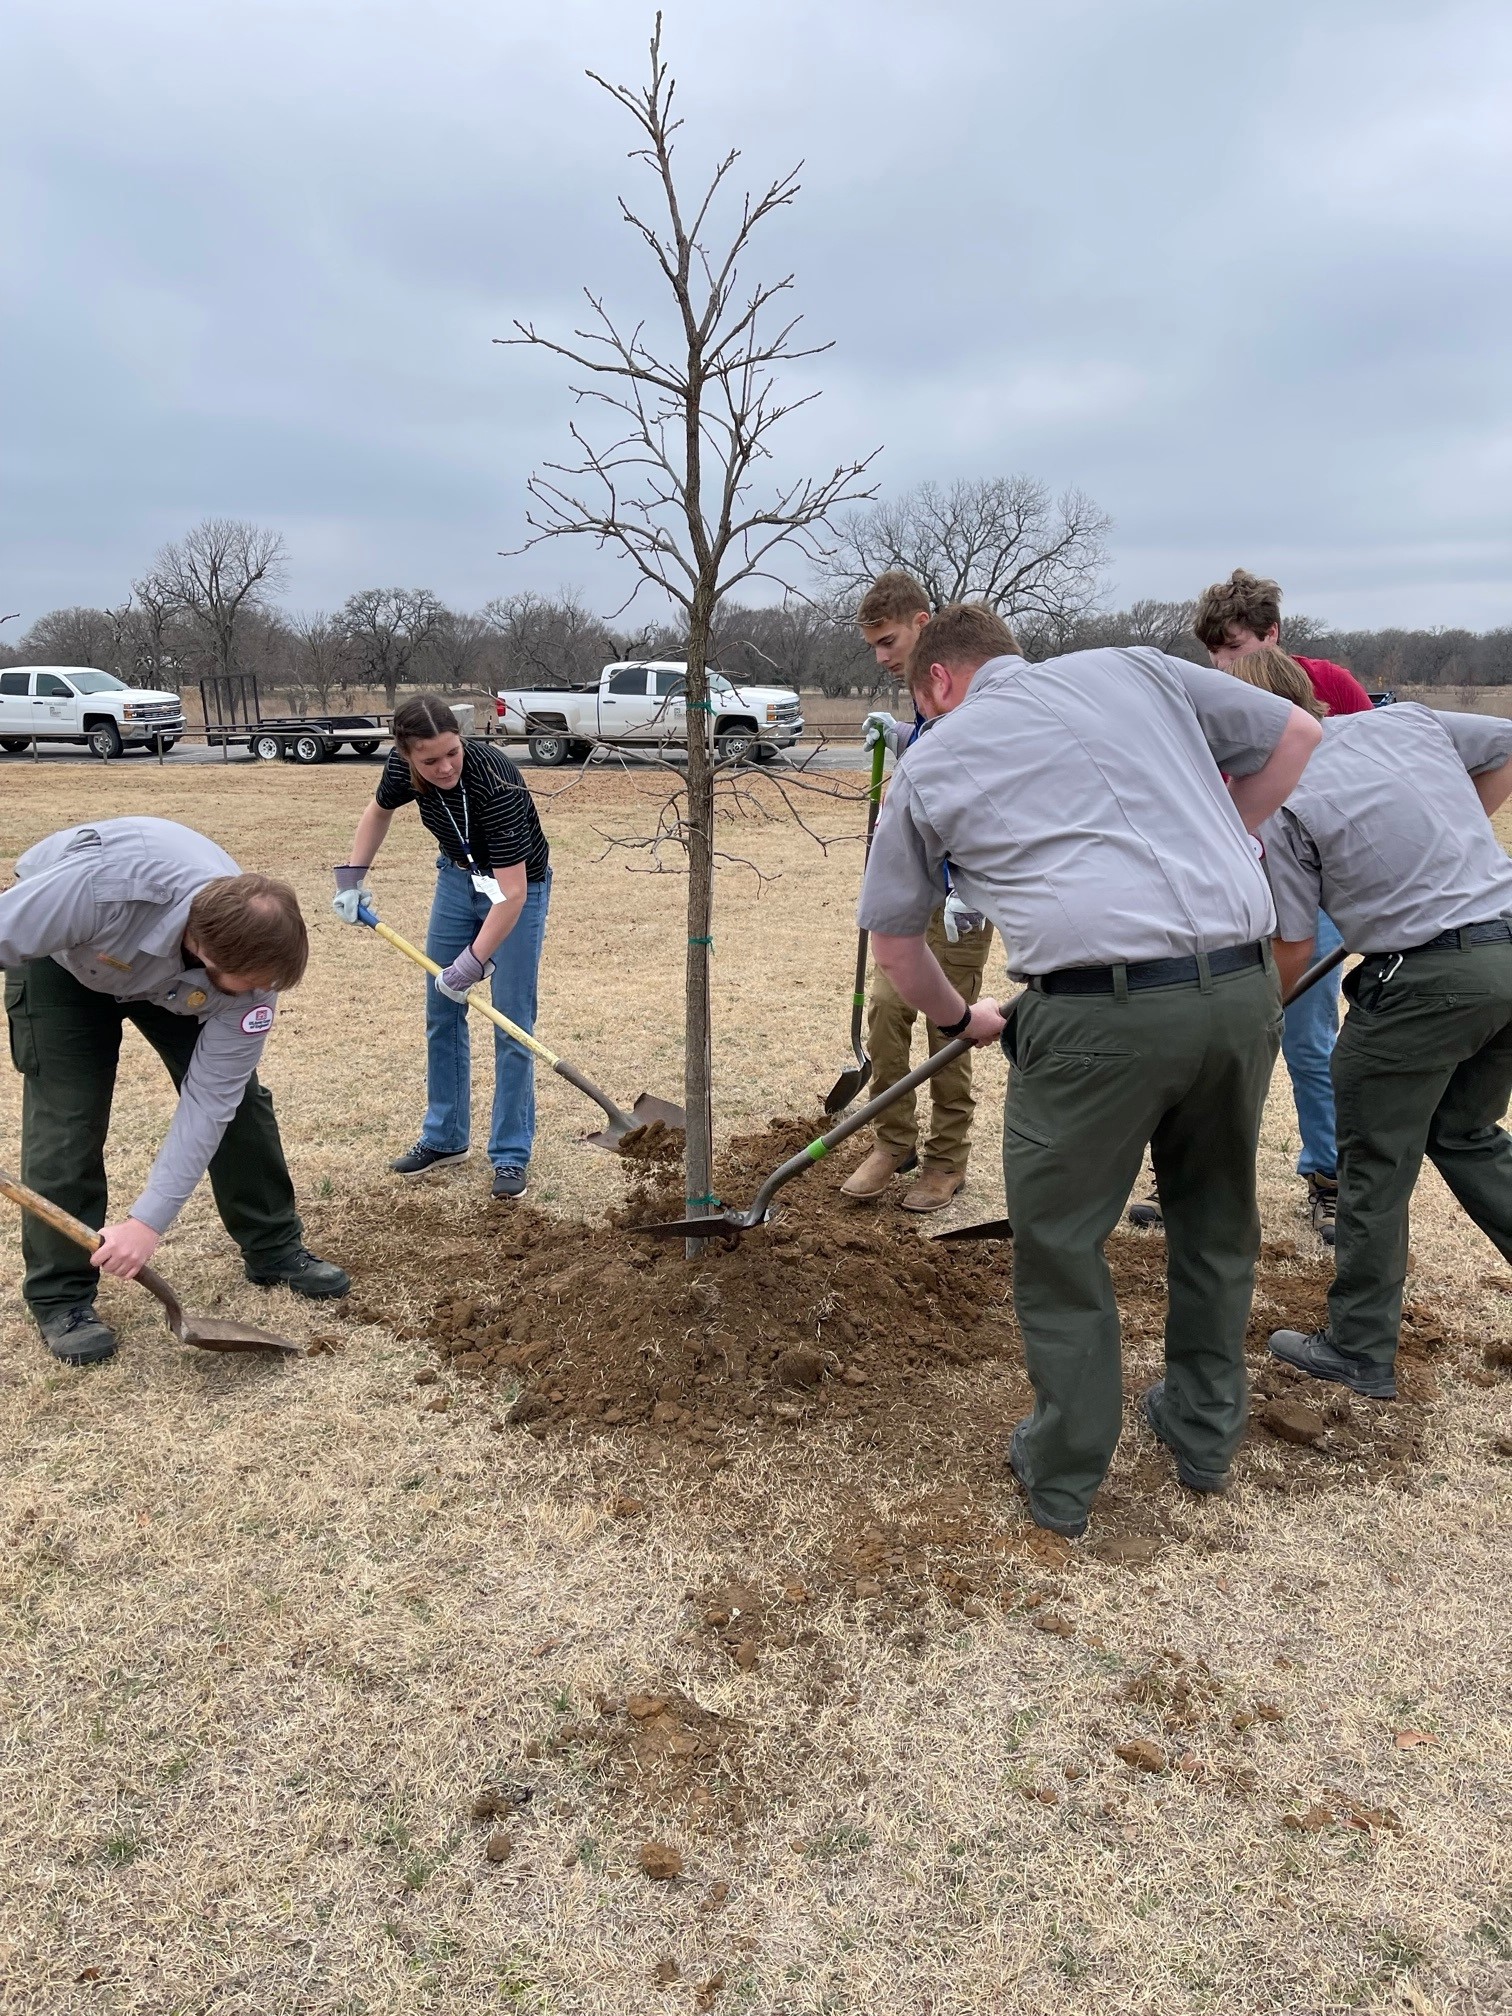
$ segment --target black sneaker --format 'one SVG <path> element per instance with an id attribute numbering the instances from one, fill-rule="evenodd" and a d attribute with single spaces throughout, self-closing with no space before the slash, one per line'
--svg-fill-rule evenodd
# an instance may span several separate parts
<path id="1" fill-rule="evenodd" d="M 1145 1392 L 1140 1405 L 1146 1422 L 1155 1436 L 1173 1455 L 1178 1478 L 1183 1486 L 1195 1492 L 1207 1494 L 1222 1493 L 1229 1483 L 1229 1471 L 1217 1472 L 1199 1470 L 1190 1464 L 1169 1435 L 1164 1424 L 1162 1410 L 1165 1383 L 1163 1379 Z"/>
<path id="2" fill-rule="evenodd" d="M 1128 1222 L 1144 1229 L 1163 1230 L 1163 1217 L 1157 1191 L 1152 1188 L 1148 1198 L 1132 1204 L 1126 1213 Z"/>
<path id="3" fill-rule="evenodd" d="M 491 1195 L 496 1199 L 517 1198 L 525 1194 L 528 1182 L 527 1169 L 516 1165 L 506 1165 L 495 1169 Z"/>
<path id="4" fill-rule="evenodd" d="M 1364 1359 L 1340 1352 L 1334 1346 L 1327 1328 L 1307 1333 L 1286 1329 L 1271 1333 L 1267 1344 L 1272 1355 L 1317 1379 L 1343 1384 L 1365 1397 L 1390 1400 L 1397 1398 L 1394 1370 Z"/>
<path id="5" fill-rule="evenodd" d="M 246 1270 L 248 1280 L 260 1286 L 284 1286 L 300 1296 L 314 1300 L 333 1299 L 347 1294 L 351 1285 L 348 1273 L 333 1263 L 324 1261 L 301 1247 L 286 1259 L 254 1272 L 250 1265 Z"/>
<path id="6" fill-rule="evenodd" d="M 1006 1457 L 1008 1468 L 1024 1494 L 1031 1517 L 1036 1525 L 1070 1539 L 1079 1538 L 1087 1531 L 1088 1520 L 1085 1516 L 1078 1520 L 1062 1520 L 1045 1513 L 1036 1507 L 1034 1496 L 1022 1469 L 1022 1439 L 1030 1424 L 1028 1418 L 1018 1424 L 1013 1433 Z"/>
<path id="7" fill-rule="evenodd" d="M 47 1314 L 37 1313 L 36 1320 L 50 1352 L 60 1362 L 76 1368 L 102 1363 L 114 1355 L 118 1347 L 117 1335 L 97 1316 L 93 1302 L 86 1301 Z"/>
<path id="8" fill-rule="evenodd" d="M 1309 1212 L 1312 1228 L 1326 1245 L 1333 1247 L 1335 1243 L 1335 1222 L 1338 1192 L 1338 1180 L 1310 1172 L 1306 1178 L 1309 1195 Z"/>
<path id="9" fill-rule="evenodd" d="M 405 1177 L 415 1177 L 438 1167 L 465 1159 L 469 1151 L 439 1151 L 418 1144 L 409 1151 L 389 1164 L 390 1171 Z"/>

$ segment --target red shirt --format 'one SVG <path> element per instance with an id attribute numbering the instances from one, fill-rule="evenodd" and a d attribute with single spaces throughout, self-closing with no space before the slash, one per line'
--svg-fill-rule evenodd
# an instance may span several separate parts
<path id="1" fill-rule="evenodd" d="M 1373 711 L 1373 705 L 1366 690 L 1349 670 L 1331 661 L 1293 655 L 1308 675 L 1317 698 L 1327 705 L 1331 716 Z"/>

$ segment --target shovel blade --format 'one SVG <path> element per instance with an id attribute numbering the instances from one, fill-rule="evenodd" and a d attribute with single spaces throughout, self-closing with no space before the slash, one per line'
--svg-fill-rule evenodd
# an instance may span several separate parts
<path id="1" fill-rule="evenodd" d="M 687 1115 L 683 1108 L 644 1091 L 633 1104 L 632 1114 L 637 1123 L 642 1126 L 660 1124 L 668 1129 L 686 1133 L 687 1127 Z"/>
<path id="2" fill-rule="evenodd" d="M 761 1221 L 747 1214 L 725 1213 L 719 1215 L 689 1218 L 680 1221 L 634 1226 L 627 1229 L 640 1234 L 663 1238 L 701 1238 L 739 1235 Z"/>
<path id="3" fill-rule="evenodd" d="M 304 1355 L 305 1347 L 285 1338 L 244 1323 L 186 1313 L 177 1324 L 171 1326 L 182 1342 L 197 1348 L 217 1352 L 273 1351 L 285 1354 Z"/>
<path id="4" fill-rule="evenodd" d="M 1012 1235 L 1011 1220 L 1003 1218 L 955 1228 L 933 1235 L 932 1243 L 962 1242 L 1011 1239 Z"/>
<path id="5" fill-rule="evenodd" d="M 871 1078 L 873 1067 L 871 1058 L 865 1058 L 856 1065 L 842 1072 L 823 1101 L 823 1109 L 826 1115 L 835 1115 L 841 1112 L 852 1103 Z"/>

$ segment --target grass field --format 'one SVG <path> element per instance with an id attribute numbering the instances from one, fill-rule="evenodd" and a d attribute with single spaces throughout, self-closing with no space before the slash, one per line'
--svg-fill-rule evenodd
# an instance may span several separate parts
<path id="1" fill-rule="evenodd" d="M 1123 1552 L 1043 1544 L 992 1466 L 1023 1384 L 1010 1350 L 903 1368 L 887 1418 L 787 1411 L 749 1424 L 509 1426 L 514 1384 L 469 1378 L 430 1350 L 435 1305 L 503 1278 L 515 1220 L 488 1201 L 485 1157 L 400 1194 L 384 1163 L 416 1137 L 423 1101 L 422 1000 L 412 969 L 329 913 L 329 864 L 344 859 L 364 780 L 352 772 L 142 767 L 4 773 L 0 874 L 35 837 L 75 819 L 136 811 L 179 817 L 298 887 L 314 927 L 310 977 L 282 1006 L 265 1061 L 314 1247 L 352 1265 L 354 1296 L 336 1312 L 253 1291 L 202 1193 L 160 1255 L 190 1307 L 243 1313 L 324 1348 L 279 1364 L 194 1354 L 172 1342 L 140 1292 L 109 1283 L 101 1296 L 127 1345 L 112 1366 L 82 1375 L 52 1365 L 23 1313 L 16 1223 L 0 1222 L 0 1702 L 0 2007 L 68 2016 L 400 2016 L 400 2012 L 788 2012 L 788 2016 L 1385 2011 L 1447 2016 L 1512 2009 L 1512 1744 L 1506 1640 L 1509 1399 L 1483 1354 L 1512 1338 L 1512 1277 L 1426 1175 L 1414 1210 L 1412 1297 L 1437 1348 L 1415 1373 L 1411 1443 L 1373 1467 L 1348 1459 L 1343 1428 L 1302 1450 L 1257 1437 L 1227 1500 L 1187 1501 L 1131 1425 L 1098 1530 L 1133 1537 Z M 812 803 L 820 846 L 766 797 L 724 840 L 756 867 L 721 874 L 715 956 L 718 1108 L 724 1139 L 810 1112 L 845 1061 L 860 801 Z M 539 1030 L 625 1100 L 644 1088 L 678 1096 L 683 883 L 605 842 L 650 827 L 654 785 L 547 779 L 556 873 Z M 593 1110 L 544 1072 L 531 1203 L 557 1219 L 598 1221 L 625 1193 L 621 1165 L 576 1143 Z M 1272 1295 L 1315 1290 L 1323 1260 L 1301 1220 L 1292 1107 L 1279 1072 L 1261 1156 Z M 172 1111 L 158 1062 L 129 1034 L 111 1135 L 112 1198 L 128 1203 Z M 422 938 L 434 859 L 414 818 L 399 820 L 374 882 L 387 920 Z M 980 1060 L 980 1144 L 955 1219 L 994 1215 L 1001 1059 Z M 532 1323 L 573 1308 L 571 1235 L 546 1226 L 558 1258 L 532 1289 Z M 1005 1325 L 1006 1261 L 980 1260 L 984 1322 Z M 20 1080 L 0 1081 L 0 1161 L 15 1167 Z M 669 1355 L 696 1298 L 665 1292 Z M 1131 1338 L 1131 1378 L 1154 1362 L 1144 1321 Z M 490 1073 L 475 1073 L 480 1139 Z"/>

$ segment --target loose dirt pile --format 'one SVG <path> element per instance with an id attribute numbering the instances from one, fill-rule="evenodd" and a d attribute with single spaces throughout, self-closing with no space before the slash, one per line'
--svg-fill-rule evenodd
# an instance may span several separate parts
<path id="1" fill-rule="evenodd" d="M 692 1471 L 719 1469 L 755 1440 L 778 1455 L 824 1429 L 920 1483 L 1001 1490 L 1004 1433 L 1032 1404 L 1011 1304 L 1010 1249 L 1005 1245 L 935 1245 L 892 1203 L 856 1207 L 838 1188 L 859 1147 L 792 1184 L 773 1222 L 687 1262 L 681 1245 L 638 1235 L 632 1227 L 683 1215 L 681 1168 L 629 1167 L 626 1206 L 589 1227 L 516 1206 L 494 1210 L 476 1235 L 451 1242 L 446 1274 L 466 1286 L 441 1298 L 422 1333 L 443 1365 L 498 1392 L 503 1422 L 541 1437 L 574 1430 L 649 1439 Z M 1331 1264 L 1282 1242 L 1263 1249 L 1251 1336 L 1255 1416 L 1237 1474 L 1278 1490 L 1308 1489 L 1401 1468 L 1417 1457 L 1437 1362 L 1459 1349 L 1430 1308 L 1408 1308 L 1396 1406 L 1366 1403 L 1278 1366 L 1264 1351 L 1265 1334 L 1281 1324 L 1306 1329 L 1323 1320 Z M 1120 1231 L 1107 1249 L 1123 1319 L 1129 1401 L 1159 1374 L 1164 1307 L 1164 1242 L 1158 1234 Z M 741 1202 L 810 1135 L 803 1122 L 776 1119 L 763 1134 L 731 1143 L 717 1174 L 721 1196 Z M 1103 1506 L 1169 1493 L 1169 1458 L 1135 1430 L 1133 1472 L 1104 1493 Z M 433 1257 L 437 1243 L 424 1230 L 437 1193 L 405 1192 L 385 1233 L 383 1263 L 389 1271 L 410 1241 Z M 883 1534 L 872 1551 L 884 1556 L 907 1543 Z"/>

